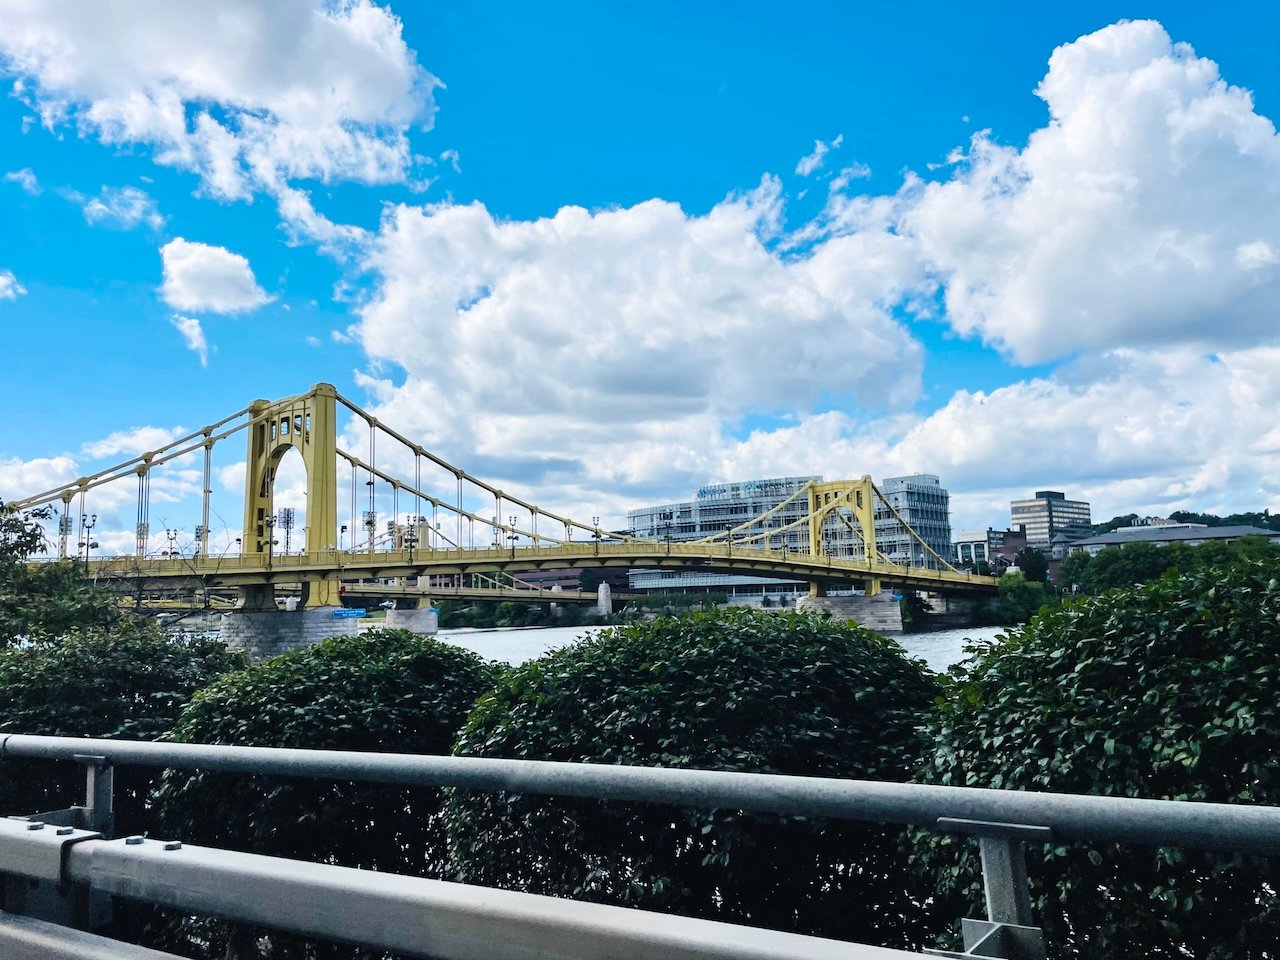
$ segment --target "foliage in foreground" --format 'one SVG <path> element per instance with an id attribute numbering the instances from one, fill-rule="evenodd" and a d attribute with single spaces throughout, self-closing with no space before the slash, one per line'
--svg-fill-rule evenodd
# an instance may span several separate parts
<path id="1" fill-rule="evenodd" d="M 150 740 L 160 739 L 168 732 L 193 694 L 216 676 L 244 666 L 246 660 L 215 641 L 167 636 L 151 623 L 125 621 L 114 628 L 71 633 L 56 645 L 39 644 L 0 650 L 0 732 Z M 84 773 L 72 764 L 22 760 L 0 766 L 0 815 L 24 814 L 83 803 Z M 155 772 L 147 768 L 123 767 L 116 771 L 116 817 L 121 830 L 143 829 L 142 805 Z"/>
<path id="2" fill-rule="evenodd" d="M 24 643 L 57 641 L 69 633 L 112 625 L 118 618 L 116 606 L 85 577 L 83 564 L 73 561 L 52 562 L 28 565 L 28 559 L 46 547 L 44 533 L 39 521 L 51 519 L 53 513 L 48 508 L 22 513 L 0 504 L 0 648 Z"/>
<path id="3" fill-rule="evenodd" d="M 939 784 L 1218 802 L 1280 804 L 1280 567 L 1257 563 L 1163 579 L 1044 611 L 1002 643 L 982 648 L 965 677 L 953 682 L 934 733 L 938 741 L 924 779 Z M 1054 956 L 1079 958 L 1196 957 L 1205 960 L 1255 960 L 1280 956 L 1280 910 L 1275 899 L 1280 865 L 1275 859 L 1100 843 L 1029 850 L 1036 912 L 1043 919 Z M 940 916 L 982 916 L 979 871 L 973 850 L 958 841 L 921 835 L 919 858 L 928 881 L 941 889 Z"/>
<path id="4" fill-rule="evenodd" d="M 623 625 L 512 670 L 476 705 L 456 748 L 466 755 L 892 780 L 908 779 L 923 749 L 918 730 L 937 693 L 936 681 L 919 661 L 908 660 L 899 645 L 862 629 L 809 615 L 769 614 L 738 608 Z M 445 815 L 455 880 L 887 944 L 908 945 L 920 934 L 894 829 L 655 805 L 455 791 L 446 802 Z"/>
<path id="5" fill-rule="evenodd" d="M 490 685 L 495 669 L 467 651 L 404 631 L 385 630 L 329 640 L 225 676 L 197 694 L 176 725 L 172 737 L 181 742 L 446 755 L 476 698 Z M 158 796 L 158 822 L 163 833 L 192 842 L 264 854 L 411 875 L 437 874 L 443 838 L 437 821 L 439 790 L 275 777 L 173 772 L 167 775 Z M 350 956 L 353 948 L 316 946 L 274 935 L 269 941 L 268 956 Z M 185 932 L 218 944 L 226 937 L 244 939 L 244 928 L 186 926 Z"/>

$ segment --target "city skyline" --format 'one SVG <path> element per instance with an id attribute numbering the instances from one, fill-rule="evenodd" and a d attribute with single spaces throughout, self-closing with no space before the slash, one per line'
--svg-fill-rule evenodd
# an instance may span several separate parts
<path id="1" fill-rule="evenodd" d="M 523 7 L 309 2 L 225 3 L 217 14 L 158 3 L 36 5 L 0 0 L 0 78 L 12 91 L 1 103 L 0 300 L 9 419 L 0 432 L 0 498 L 31 494 L 155 446 L 262 398 L 277 399 L 324 380 L 443 457 L 538 504 L 619 527 L 631 507 L 689 498 L 701 485 L 760 477 L 937 474 L 951 492 L 953 528 L 1007 527 L 1009 501 L 1049 488 L 1092 502 L 1096 518 L 1280 508 L 1280 433 L 1270 413 L 1280 399 L 1280 137 L 1279 10 L 1173 3 L 1138 20 L 1131 4 L 1090 3 L 1022 19 L 1008 10 L 960 11 L 930 3 L 923 17 L 814 3 L 784 22 L 771 5 L 747 3 L 725 18 L 671 4 Z M 217 474 L 221 493 L 236 492 L 235 456 Z M 172 523 L 193 522 L 175 498 Z"/>

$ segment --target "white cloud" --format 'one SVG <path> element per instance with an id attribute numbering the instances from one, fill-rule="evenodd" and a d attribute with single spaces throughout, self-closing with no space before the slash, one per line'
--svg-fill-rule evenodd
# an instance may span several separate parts
<path id="1" fill-rule="evenodd" d="M 183 337 L 187 348 L 197 354 L 202 367 L 208 367 L 208 345 L 200 321 L 196 318 L 179 315 L 174 315 L 170 321 Z"/>
<path id="2" fill-rule="evenodd" d="M 824 165 L 826 154 L 833 149 L 839 148 L 844 140 L 842 134 L 829 142 L 815 140 L 814 149 L 811 153 L 800 160 L 795 169 L 796 174 L 807 177 Z"/>
<path id="3" fill-rule="evenodd" d="M 218 313 L 237 313 L 254 309 L 270 301 L 270 297 L 258 286 L 247 259 L 224 248 L 177 238 L 161 248 L 164 276 L 161 292 L 165 302 L 176 309 Z"/>
<path id="4" fill-rule="evenodd" d="M 42 189 L 36 176 L 30 168 L 24 168 L 19 170 L 6 173 L 4 177 L 6 181 L 17 183 L 24 191 L 33 196 L 40 195 Z"/>
<path id="5" fill-rule="evenodd" d="M 67 455 L 26 460 L 15 458 L 0 458 L 0 500 L 7 502 L 38 494 L 46 490 L 52 489 L 77 478 L 78 466 L 75 460 Z"/>
<path id="6" fill-rule="evenodd" d="M 437 84 L 404 43 L 400 22 L 390 11 L 368 0 L 280 0 L 267 4 L 238 0 L 209 5 L 172 4 L 158 0 L 112 3 L 95 0 L 73 0 L 59 4 L 5 3 L 5 28 L 0 33 L 0 68 L 19 78 L 18 94 L 36 109 L 47 127 L 73 124 L 80 133 L 113 145 L 141 144 L 153 148 L 156 162 L 197 173 L 205 192 L 220 199 L 243 199 L 260 190 L 281 198 L 291 182 L 305 180 L 387 183 L 404 181 L 412 162 L 406 132 L 414 125 L 430 127 L 434 113 L 432 90 Z"/>
<path id="7" fill-rule="evenodd" d="M 384 416 L 418 439 L 502 476 L 513 485 L 551 481 L 564 488 L 633 490 L 667 476 L 701 484 L 702 452 L 748 417 L 815 408 L 825 402 L 906 405 L 918 395 L 921 349 L 888 313 L 904 291 L 922 279 L 898 237 L 874 231 L 829 242 L 820 255 L 790 260 L 769 249 L 780 217 L 778 184 L 768 179 L 748 195 L 731 197 L 703 216 L 688 216 L 677 205 L 655 200 L 624 209 L 595 212 L 569 206 L 550 218 L 529 222 L 499 222 L 482 205 L 391 208 L 365 265 L 379 276 L 377 293 L 360 311 L 361 322 L 351 329 L 373 363 L 406 370 L 404 386 L 387 388 Z"/>
<path id="8" fill-rule="evenodd" d="M 83 444 L 82 453 L 93 460 L 122 454 L 132 456 L 161 448 L 188 432 L 181 427 L 171 428 L 145 426 L 123 431 L 112 432 L 107 438 Z"/>
<path id="9" fill-rule="evenodd" d="M 128 229 L 144 222 L 153 229 L 160 229 L 164 224 L 164 218 L 159 212 L 154 200 L 143 190 L 133 187 L 114 187 L 104 186 L 99 196 L 88 200 L 84 205 L 84 213 L 87 221 L 92 224 L 106 224 Z"/>
<path id="10" fill-rule="evenodd" d="M 1215 63 L 1172 41 L 1158 23 L 1143 21 L 1116 24 L 1056 49 L 1037 92 L 1049 106 L 1050 120 L 1021 150 L 998 144 L 986 133 L 976 135 L 951 179 L 925 186 L 908 184 L 903 225 L 945 284 L 947 318 L 958 331 L 979 336 L 1023 362 L 1040 362 L 1080 350 L 1177 343 L 1247 345 L 1275 335 L 1280 310 L 1280 149 L 1273 123 L 1255 112 L 1249 92 L 1222 81 Z"/>
<path id="11" fill-rule="evenodd" d="M 0 270 L 0 301 L 12 300 L 27 293 L 26 288 L 19 283 L 13 273 L 8 270 Z"/>

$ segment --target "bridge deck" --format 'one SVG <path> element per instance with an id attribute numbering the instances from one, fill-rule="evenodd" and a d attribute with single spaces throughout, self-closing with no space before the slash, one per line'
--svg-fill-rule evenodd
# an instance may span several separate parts
<path id="1" fill-rule="evenodd" d="M 876 579 L 893 586 L 934 591 L 992 593 L 999 582 L 994 578 L 953 571 L 898 566 L 893 564 L 720 544 L 628 541 L 619 543 L 572 543 L 556 546 L 487 548 L 456 550 L 342 551 L 330 549 L 304 554 L 190 558 L 112 558 L 89 562 L 91 576 L 119 578 L 142 584 L 186 581 L 211 586 L 244 586 L 289 580 L 356 579 L 387 577 L 421 576 L 565 568 L 647 568 L 693 570 L 827 584 Z"/>

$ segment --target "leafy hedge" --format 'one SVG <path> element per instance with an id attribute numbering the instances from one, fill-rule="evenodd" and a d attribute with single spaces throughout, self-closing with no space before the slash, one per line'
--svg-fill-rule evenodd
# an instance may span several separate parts
<path id="1" fill-rule="evenodd" d="M 897 644 L 857 627 L 805 615 L 722 609 L 616 627 L 510 671 L 477 705 L 460 737 L 456 752 L 466 755 L 892 780 L 908 779 L 923 749 L 919 729 L 937 694 L 936 681 L 920 661 L 909 660 Z M 453 877 L 463 881 L 874 942 L 908 945 L 920 934 L 894 829 L 665 806 L 456 791 L 445 804 Z"/>
<path id="2" fill-rule="evenodd" d="M 490 685 L 496 669 L 468 651 L 400 630 L 380 630 L 300 649 L 219 679 L 196 695 L 175 726 L 172 738 L 182 742 L 446 755 L 475 700 Z M 411 875 L 437 875 L 444 841 L 438 821 L 439 790 L 294 778 L 175 772 L 168 773 L 156 799 L 160 832 L 191 842 L 257 853 Z M 321 946 L 274 934 L 268 941 L 243 928 L 186 924 L 152 942 L 170 949 L 192 946 L 182 940 L 193 937 L 210 956 L 230 936 L 233 949 L 256 957 L 351 956 L 354 948 Z"/>
<path id="3" fill-rule="evenodd" d="M 924 778 L 940 784 L 1219 802 L 1280 805 L 1280 567 L 1258 563 L 1162 579 L 1047 610 L 1000 644 L 981 648 L 967 674 L 952 684 L 935 730 L 937 743 Z M 1100 844 L 1035 848 L 1029 854 L 1037 909 L 1057 957 L 1120 958 L 1141 957 L 1259 958 L 1280 956 L 1280 912 L 1276 898 L 1280 862 L 1250 856 Z M 921 836 L 920 864 L 941 892 L 939 914 L 981 916 L 979 874 L 973 850 L 960 841 Z"/>
<path id="4" fill-rule="evenodd" d="M 59 643 L 0 649 L 0 732 L 152 740 L 159 739 L 167 733 L 193 694 L 216 676 L 245 666 L 244 658 L 212 640 L 170 638 L 149 622 L 122 621 L 117 628 L 69 633 Z M 81 769 L 70 763 L 22 760 L 0 765 L 0 815 L 26 814 L 83 803 L 84 775 Z M 115 772 L 117 831 L 141 830 L 145 822 L 143 804 L 156 773 L 148 768 L 122 767 Z"/>

